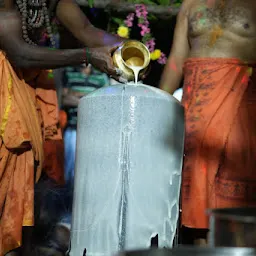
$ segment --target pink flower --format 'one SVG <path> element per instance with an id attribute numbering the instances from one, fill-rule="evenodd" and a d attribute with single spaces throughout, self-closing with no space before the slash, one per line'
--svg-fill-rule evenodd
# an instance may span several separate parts
<path id="1" fill-rule="evenodd" d="M 127 27 L 132 27 L 133 25 L 133 23 L 131 21 L 127 20 L 124 22 Z"/>
<path id="2" fill-rule="evenodd" d="M 127 15 L 126 20 L 124 22 L 127 27 L 132 27 L 133 26 L 134 14 L 135 13 L 129 13 L 131 14 Z"/>
<path id="3" fill-rule="evenodd" d="M 150 29 L 148 27 L 144 26 L 142 26 L 142 28 L 140 29 L 142 29 L 140 33 L 142 37 L 143 36 L 146 34 L 150 33 Z"/>
<path id="4" fill-rule="evenodd" d="M 157 60 L 159 64 L 163 64 L 161 65 L 166 64 L 167 58 L 165 54 L 163 53 L 161 53 L 161 55 L 159 59 Z"/>
<path id="5" fill-rule="evenodd" d="M 141 13 L 141 14 L 145 19 L 147 16 L 148 12 L 145 10 L 144 9 Z"/>
<path id="6" fill-rule="evenodd" d="M 138 11 L 136 8 L 136 15 L 138 18 L 142 17 L 142 15 L 139 9 Z"/>
<path id="7" fill-rule="evenodd" d="M 153 47 L 146 42 L 145 44 L 150 52 L 153 52 L 154 51 L 154 47 Z"/>
<path id="8" fill-rule="evenodd" d="M 152 46 L 154 47 L 155 45 L 155 40 L 153 38 L 149 40 L 148 43 Z"/>
<path id="9" fill-rule="evenodd" d="M 142 18 L 146 19 L 147 17 L 147 15 L 148 13 L 146 8 L 145 5 L 136 5 L 136 9 L 135 12 L 137 17 L 139 18 L 143 17 Z"/>
<path id="10" fill-rule="evenodd" d="M 144 25 L 149 26 L 149 21 L 147 19 L 144 21 Z"/>
<path id="11" fill-rule="evenodd" d="M 134 13 L 130 13 L 127 17 L 127 21 L 128 20 L 132 21 L 134 18 Z"/>
<path id="12" fill-rule="evenodd" d="M 156 39 L 152 38 L 145 43 L 145 44 L 148 48 L 150 52 L 153 52 L 155 49 L 155 40 Z"/>

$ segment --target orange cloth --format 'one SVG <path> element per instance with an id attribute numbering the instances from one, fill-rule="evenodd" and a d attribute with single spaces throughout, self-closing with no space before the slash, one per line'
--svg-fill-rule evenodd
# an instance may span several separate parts
<path id="1" fill-rule="evenodd" d="M 55 90 L 47 88 L 36 88 L 27 84 L 19 72 L 15 72 L 13 68 L 6 58 L 4 53 L 0 51 L 0 256 L 2 256 L 7 252 L 21 245 L 22 235 L 22 226 L 32 226 L 34 221 L 34 182 L 38 180 L 41 174 L 44 155 L 43 148 L 43 139 L 60 139 L 60 132 L 57 131 L 56 122 L 57 99 Z M 33 84 L 33 79 L 28 80 Z M 33 77 L 36 79 L 38 74 Z M 50 112 L 50 115 L 46 114 Z"/>
<path id="2" fill-rule="evenodd" d="M 61 127 L 56 131 L 56 125 L 60 120 L 60 112 L 55 110 L 59 109 L 58 108 L 57 101 L 57 95 L 55 91 L 55 82 L 53 76 L 51 76 L 51 71 L 44 71 L 39 74 L 36 79 L 30 80 L 30 84 L 35 86 L 36 88 L 39 103 L 41 107 L 43 118 L 48 120 L 48 125 L 45 129 L 45 135 L 46 139 L 44 143 L 44 148 L 45 158 L 43 167 L 43 171 L 47 174 L 48 177 L 56 181 L 57 184 L 62 185 L 65 183 L 64 176 L 64 144 L 62 138 L 60 141 L 60 131 Z M 31 72 L 29 72 L 30 78 L 31 78 Z M 52 140 L 53 137 L 56 140 Z"/>
<path id="3" fill-rule="evenodd" d="M 183 102 L 185 109 L 186 126 L 185 149 L 182 189 L 182 225 L 192 228 L 208 228 L 208 219 L 206 213 L 207 208 L 239 207 L 256 205 L 256 83 L 255 65 L 244 63 L 236 59 L 212 58 L 195 58 L 186 60 L 184 68 L 185 76 L 183 94 Z"/>
<path id="4" fill-rule="evenodd" d="M 49 177 L 55 181 L 58 185 L 63 185 L 65 184 L 64 173 L 64 144 L 63 140 L 46 140 L 44 144 L 45 162 L 44 160 L 43 170 L 47 175 Z"/>

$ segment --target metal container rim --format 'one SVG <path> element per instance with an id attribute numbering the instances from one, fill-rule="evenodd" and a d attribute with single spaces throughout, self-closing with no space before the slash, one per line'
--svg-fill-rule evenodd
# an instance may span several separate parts
<path id="1" fill-rule="evenodd" d="M 251 255 L 255 256 L 256 254 L 256 249 L 252 248 L 240 247 L 202 247 L 182 246 L 177 246 L 179 247 L 171 248 L 154 248 L 146 250 L 144 249 L 138 250 L 134 250 L 121 252 L 115 256 L 121 256 L 137 254 L 142 254 L 147 253 L 151 256 L 157 253 L 162 256 L 166 255 L 170 255 L 176 256 L 174 255 L 179 255 L 179 253 L 189 253 L 198 252 L 199 254 L 206 255 L 210 254 L 219 255 Z"/>
<path id="2" fill-rule="evenodd" d="M 249 223 L 255 222 L 256 224 L 256 207 L 242 207 L 240 208 L 223 208 L 213 209 L 209 209 L 206 211 L 209 216 L 215 218 L 221 219 L 224 220 L 231 220 L 244 222 Z"/>

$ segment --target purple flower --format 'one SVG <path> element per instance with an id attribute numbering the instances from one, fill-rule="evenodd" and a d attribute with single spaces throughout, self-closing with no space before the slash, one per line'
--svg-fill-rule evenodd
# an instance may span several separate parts
<path id="1" fill-rule="evenodd" d="M 159 64 L 163 64 L 162 65 L 166 64 L 167 58 L 164 53 L 161 53 L 161 55 L 159 59 L 157 60 Z"/>

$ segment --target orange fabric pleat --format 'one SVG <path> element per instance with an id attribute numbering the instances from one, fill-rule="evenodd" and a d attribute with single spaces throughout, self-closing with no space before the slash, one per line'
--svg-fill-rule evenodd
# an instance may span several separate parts
<path id="1" fill-rule="evenodd" d="M 58 102 L 54 79 L 50 75 L 50 71 L 46 70 L 40 72 L 38 76 L 33 76 L 32 72 L 26 72 L 27 74 L 25 76 L 29 84 L 35 88 L 36 88 L 36 92 L 37 102 L 40 107 L 43 122 L 44 130 L 44 150 L 45 158 L 43 166 L 43 170 L 47 175 L 50 178 L 56 181 L 57 184 L 62 185 L 64 184 L 64 145 L 61 134 L 61 126 L 56 126 L 56 124 L 59 124 L 60 116 L 60 112 L 58 106 Z M 38 74 L 38 73 L 35 69 L 35 73 Z"/>
<path id="2" fill-rule="evenodd" d="M 63 140 L 46 140 L 44 143 L 44 147 L 45 159 L 43 167 L 43 171 L 47 174 L 48 177 L 52 179 L 59 185 L 63 185 L 65 184 L 64 173 L 64 144 Z"/>
<path id="3" fill-rule="evenodd" d="M 254 63 L 245 63 L 236 59 L 212 58 L 195 58 L 187 60 L 184 66 L 184 72 L 185 76 L 183 92 L 183 104 L 185 108 L 186 129 L 182 189 L 182 225 L 192 228 L 208 228 L 208 218 L 205 211 L 209 208 L 256 206 L 256 106 L 256 80 L 255 67 Z"/>
<path id="4" fill-rule="evenodd" d="M 20 72 L 15 72 L 13 68 L 6 58 L 4 53 L 0 51 L 0 152 L 0 256 L 2 256 L 7 252 L 20 246 L 22 242 L 22 226 L 32 226 L 34 221 L 34 182 L 40 178 L 44 158 L 43 141 L 48 133 L 48 139 L 60 139 L 60 134 L 58 131 L 54 117 L 57 121 L 57 109 L 53 99 L 56 92 L 52 89 L 50 94 L 48 88 L 45 90 L 38 89 L 26 83 Z M 50 101 L 41 103 L 42 99 L 49 96 Z M 52 113 L 48 118 L 46 114 L 47 111 Z M 47 133 L 47 129 L 52 131 Z"/>

